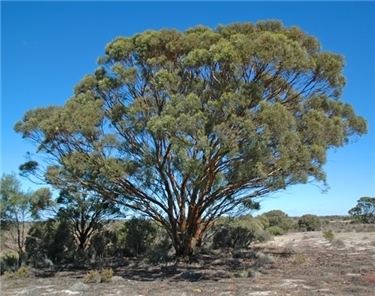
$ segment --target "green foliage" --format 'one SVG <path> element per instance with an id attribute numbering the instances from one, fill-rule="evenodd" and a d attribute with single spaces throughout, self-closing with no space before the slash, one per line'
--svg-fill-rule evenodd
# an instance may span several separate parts
<path id="1" fill-rule="evenodd" d="M 120 214 L 120 210 L 118 205 L 104 199 L 99 195 L 91 192 L 81 191 L 76 188 L 67 188 L 61 192 L 57 201 L 60 207 L 57 217 L 69 224 L 68 228 L 71 232 L 72 236 L 76 237 L 77 243 L 77 247 L 82 256 L 85 253 L 92 237 L 101 230 L 105 221 Z"/>
<path id="2" fill-rule="evenodd" d="M 18 266 L 18 254 L 11 251 L 9 253 L 9 251 L 1 254 L 0 259 L 0 274 L 2 274 L 5 272 L 13 272 L 17 270 Z"/>
<path id="3" fill-rule="evenodd" d="M 278 226 L 272 226 L 268 228 L 267 229 L 267 230 L 270 234 L 275 236 L 282 235 L 285 233 L 285 230 L 282 228 Z"/>
<path id="4" fill-rule="evenodd" d="M 333 231 L 332 230 L 328 230 L 323 232 L 323 237 L 330 242 L 331 242 L 335 239 L 335 235 Z"/>
<path id="5" fill-rule="evenodd" d="M 156 226 L 149 220 L 138 218 L 133 218 L 125 222 L 123 230 L 124 236 L 124 243 L 125 253 L 132 256 L 139 256 L 144 254 L 151 249 L 152 243 L 154 242 L 157 232 Z"/>
<path id="6" fill-rule="evenodd" d="M 63 220 L 58 221 L 52 220 L 47 220 L 49 221 L 35 223 L 30 229 L 26 241 L 26 253 L 28 261 L 34 266 L 38 268 L 47 267 L 49 259 L 55 264 L 73 262 L 76 250 L 75 245 L 75 240 L 71 233 L 69 224 Z"/>
<path id="7" fill-rule="evenodd" d="M 148 251 L 146 255 L 147 255 L 147 261 L 152 264 L 156 264 L 165 263 L 171 260 L 172 258 L 170 254 L 171 246 L 169 239 L 167 239 L 162 242 L 158 244 L 152 246 Z"/>
<path id="8" fill-rule="evenodd" d="M 313 215 L 308 214 L 304 215 L 298 219 L 298 226 L 299 230 L 306 231 L 315 231 L 320 230 L 321 226 L 321 222 L 318 216 L 314 215 Z"/>
<path id="9" fill-rule="evenodd" d="M 249 217 L 245 217 L 237 218 L 237 219 L 226 221 L 224 218 L 219 225 L 217 230 L 213 237 L 213 249 L 222 248 L 246 248 L 251 242 L 258 241 L 264 241 L 270 239 L 269 235 L 264 229 L 262 224 L 256 219 Z"/>
<path id="10" fill-rule="evenodd" d="M 349 213 L 354 219 L 363 223 L 375 223 L 375 197 L 361 197 L 358 201 L 357 205 L 350 210 L 349 209 Z"/>
<path id="11" fill-rule="evenodd" d="M 204 232 L 215 218 L 224 214 L 236 214 L 241 210 L 255 207 L 254 198 L 294 184 L 305 183 L 312 178 L 325 182 L 324 166 L 328 149 L 344 145 L 352 135 L 365 133 L 367 129 L 365 120 L 355 114 L 351 106 L 342 102 L 340 98 L 345 82 L 343 74 L 343 56 L 322 51 L 318 41 L 295 27 L 288 28 L 278 21 L 264 21 L 256 24 L 240 23 L 216 28 L 196 27 L 183 32 L 173 30 L 147 31 L 131 37 L 118 37 L 107 45 L 104 56 L 100 58 L 100 66 L 93 74 L 85 76 L 64 106 L 35 109 L 26 113 L 15 129 L 26 138 L 33 139 L 38 146 L 38 152 L 49 158 L 49 167 L 45 170 L 35 164 L 23 167 L 24 173 L 40 171 L 53 186 L 61 189 L 78 184 L 87 190 L 95 191 L 107 200 L 114 200 L 159 222 L 166 228 L 178 252 L 191 252 L 192 240 L 201 240 Z"/>
<path id="12" fill-rule="evenodd" d="M 0 182 L 0 222 L 2 227 L 4 227 L 12 233 L 13 243 L 17 246 L 18 260 L 19 260 L 18 265 L 20 267 L 25 258 L 26 226 L 28 221 L 39 218 L 40 212 L 52 206 L 53 205 L 51 191 L 47 188 L 41 188 L 35 191 L 26 193 L 22 190 L 20 182 L 15 175 L 10 174 L 6 175 L 3 175 Z"/>
<path id="13" fill-rule="evenodd" d="M 159 227 L 156 228 L 156 232 L 155 237 L 151 245 L 146 253 L 146 256 L 149 263 L 154 264 L 166 263 L 172 259 L 171 253 L 172 245 L 171 241 L 168 235 L 165 230 L 159 226 Z"/>
<path id="14" fill-rule="evenodd" d="M 90 247 L 89 245 L 88 255 L 91 256 L 93 255 L 100 258 L 109 257 L 118 255 L 122 246 L 119 245 L 119 240 L 118 236 L 115 231 L 108 229 L 102 229 L 95 233 L 92 237 L 90 241 Z"/>
<path id="15" fill-rule="evenodd" d="M 262 267 L 266 265 L 268 265 L 274 263 L 274 259 L 272 255 L 261 253 L 263 252 L 258 252 L 255 254 L 256 260 L 255 265 L 258 267 Z"/>
<path id="16" fill-rule="evenodd" d="M 2 225 L 6 225 L 18 223 L 21 223 L 27 219 L 34 218 L 38 218 L 40 211 L 52 205 L 51 193 L 48 188 L 41 188 L 33 192 L 23 193 L 20 182 L 14 174 L 9 174 L 7 175 L 3 175 L 1 179 L 0 190 L 1 195 L 0 204 L 0 217 Z"/>
<path id="17" fill-rule="evenodd" d="M 292 219 L 288 217 L 288 215 L 280 210 L 272 210 L 261 215 L 261 216 L 265 216 L 268 220 L 269 227 L 267 228 L 268 232 L 270 228 L 273 227 L 273 229 L 278 233 L 277 228 L 281 228 L 283 234 L 293 227 L 293 223 Z M 270 232 L 273 231 L 272 229 Z"/>
<path id="18" fill-rule="evenodd" d="M 271 225 L 270 224 L 269 220 L 266 215 L 259 215 L 261 216 L 257 216 L 256 218 L 262 225 L 265 230 L 267 228 Z"/>

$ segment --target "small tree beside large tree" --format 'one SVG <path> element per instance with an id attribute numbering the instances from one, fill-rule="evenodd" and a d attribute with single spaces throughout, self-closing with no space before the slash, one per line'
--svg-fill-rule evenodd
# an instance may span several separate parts
<path id="1" fill-rule="evenodd" d="M 355 219 L 363 223 L 375 223 L 375 197 L 371 197 L 366 196 L 362 197 L 357 201 L 357 205 L 351 209 L 350 209 L 348 213 Z"/>
<path id="2" fill-rule="evenodd" d="M 78 184 L 108 200 L 117 202 L 153 219 L 165 227 L 171 237 L 177 256 L 190 255 L 201 242 L 203 234 L 216 218 L 225 214 L 234 214 L 256 205 L 254 199 L 294 184 L 325 180 L 324 165 L 328 148 L 343 146 L 351 136 L 366 133 L 366 121 L 355 114 L 351 106 L 340 100 L 345 81 L 343 74 L 343 56 L 321 50 L 319 42 L 296 27 L 286 28 L 278 21 L 264 21 L 254 25 L 249 23 L 220 26 L 215 29 L 196 27 L 183 32 L 175 30 L 146 31 L 131 37 L 120 37 L 109 43 L 95 73 L 86 76 L 76 87 L 73 95 L 64 106 L 52 106 L 29 111 L 16 126 L 16 131 L 36 143 L 39 153 L 49 158 L 48 166 L 32 161 L 23 166 L 24 171 L 38 175 L 57 188 L 63 188 L 68 184 Z"/>
<path id="3" fill-rule="evenodd" d="M 0 218 L 2 231 L 7 230 L 10 236 L 10 243 L 7 247 L 16 251 L 18 255 L 18 266 L 21 266 L 25 259 L 25 247 L 27 231 L 27 224 L 40 217 L 40 213 L 53 205 L 52 194 L 48 188 L 43 188 L 33 191 L 26 192 L 22 190 L 21 185 L 16 176 L 12 174 L 3 175 L 0 182 Z"/>
<path id="4" fill-rule="evenodd" d="M 61 191 L 57 201 L 59 208 L 57 215 L 58 220 L 65 221 L 72 235 L 76 240 L 77 250 L 79 256 L 84 256 L 87 249 L 93 236 L 98 233 L 105 223 L 109 220 L 118 217 L 120 214 L 120 209 L 117 204 L 110 200 L 104 200 L 94 192 L 81 191 L 76 189 L 69 191 Z"/>

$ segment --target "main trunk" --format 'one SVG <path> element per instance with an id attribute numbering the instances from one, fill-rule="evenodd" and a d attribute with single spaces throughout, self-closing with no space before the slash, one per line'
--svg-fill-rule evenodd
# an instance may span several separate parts
<path id="1" fill-rule="evenodd" d="M 203 236 L 201 224 L 199 220 L 189 221 L 189 224 L 184 223 L 175 229 L 175 230 L 172 234 L 172 238 L 173 246 L 175 250 L 177 257 L 189 257 L 193 255 L 196 248 L 200 246 L 202 242 L 202 234 Z"/>

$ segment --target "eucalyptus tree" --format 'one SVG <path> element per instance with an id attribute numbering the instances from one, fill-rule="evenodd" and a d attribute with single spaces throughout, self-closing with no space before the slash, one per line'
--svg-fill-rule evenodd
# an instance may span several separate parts
<path id="1" fill-rule="evenodd" d="M 79 256 L 85 255 L 86 250 L 90 243 L 92 237 L 101 230 L 102 226 L 110 220 L 118 217 L 121 213 L 119 206 L 110 200 L 104 200 L 99 196 L 92 192 L 64 189 L 66 190 L 61 191 L 57 201 L 59 208 L 57 215 L 57 219 L 64 221 L 67 225 L 71 234 L 76 240 L 76 244 Z"/>
<path id="2" fill-rule="evenodd" d="M 365 196 L 363 197 L 362 197 L 357 201 L 357 205 L 351 209 L 350 209 L 348 213 L 355 219 L 361 222 L 366 223 L 375 223 L 375 197 L 371 197 Z"/>
<path id="3" fill-rule="evenodd" d="M 7 231 L 10 236 L 10 240 L 11 244 L 6 247 L 12 248 L 14 247 L 18 255 L 18 265 L 20 266 L 23 262 L 25 258 L 25 247 L 27 231 L 27 224 L 34 219 L 38 219 L 41 211 L 53 206 L 52 194 L 48 188 L 41 188 L 35 191 L 25 192 L 22 190 L 20 182 L 15 175 L 9 174 L 2 176 L 0 183 L 0 217 L 2 232 Z"/>
<path id="4" fill-rule="evenodd" d="M 182 32 L 175 30 L 151 30 L 129 37 L 119 37 L 108 44 L 95 72 L 84 77 L 75 88 L 74 93 L 64 106 L 52 106 L 29 111 L 16 126 L 16 131 L 37 144 L 39 154 L 49 159 L 48 165 L 31 161 L 23 167 L 27 171 L 40 176 L 58 188 L 70 182 L 81 186 L 148 216 L 164 226 L 171 238 L 177 255 L 189 255 L 201 242 L 203 234 L 215 218 L 224 214 L 236 214 L 243 208 L 256 206 L 254 199 L 294 184 L 305 183 L 312 179 L 325 181 L 324 165 L 328 148 L 343 146 L 351 136 L 366 133 L 366 121 L 354 113 L 352 107 L 340 99 L 345 82 L 343 74 L 344 61 L 342 56 L 321 50 L 318 40 L 295 27 L 286 28 L 278 21 L 264 21 L 256 24 L 242 23 L 219 27 L 215 29 L 199 26 Z"/>

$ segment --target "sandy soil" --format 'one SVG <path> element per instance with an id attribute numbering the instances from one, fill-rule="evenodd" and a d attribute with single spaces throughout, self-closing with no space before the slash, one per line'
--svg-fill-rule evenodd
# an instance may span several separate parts
<path id="1" fill-rule="evenodd" d="M 34 277 L 26 279 L 8 279 L 1 277 L 1 295 L 36 295 L 101 295 L 105 296 L 116 295 L 136 296 L 147 295 L 213 295 L 217 296 L 244 295 L 307 295 L 374 295 L 375 287 L 375 232 L 359 233 L 352 232 L 336 234 L 336 239 L 332 244 L 323 238 L 321 232 L 310 232 L 308 233 L 292 233 L 278 237 L 269 242 L 252 246 L 250 250 L 232 253 L 232 255 L 224 253 L 202 256 L 196 263 L 167 266 L 147 266 L 138 262 L 130 262 L 125 266 L 116 268 L 112 283 L 106 283 L 84 284 L 82 280 L 84 274 L 80 272 L 58 272 L 52 277 Z"/>

